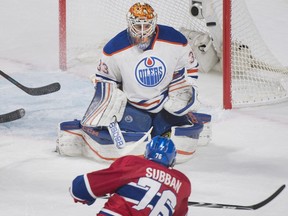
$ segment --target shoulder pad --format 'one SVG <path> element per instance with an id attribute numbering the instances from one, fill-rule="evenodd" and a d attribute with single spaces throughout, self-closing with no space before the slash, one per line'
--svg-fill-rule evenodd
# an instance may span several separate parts
<path id="1" fill-rule="evenodd" d="M 173 43 L 181 45 L 186 45 L 188 42 L 186 38 L 183 34 L 172 27 L 162 25 L 158 25 L 159 29 L 158 37 L 157 40 L 160 40 L 165 41 L 169 43 Z"/>
<path id="2" fill-rule="evenodd" d="M 118 34 L 113 38 L 104 46 L 103 51 L 105 55 L 112 55 L 116 53 L 126 49 L 132 46 L 129 40 L 127 30 L 124 30 Z"/>

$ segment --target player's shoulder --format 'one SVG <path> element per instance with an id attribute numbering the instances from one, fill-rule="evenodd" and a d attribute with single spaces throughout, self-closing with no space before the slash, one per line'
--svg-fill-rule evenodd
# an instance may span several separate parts
<path id="1" fill-rule="evenodd" d="M 170 26 L 163 25 L 159 25 L 158 23 L 157 27 L 158 29 L 158 33 L 157 40 L 164 41 L 170 43 L 172 43 L 182 45 L 186 45 L 188 42 L 185 36 L 180 32 L 174 28 Z"/>
<path id="2" fill-rule="evenodd" d="M 142 156 L 130 155 L 126 155 L 128 156 L 125 156 L 118 158 L 115 162 L 117 161 L 117 163 L 121 164 L 127 167 L 128 166 L 132 166 L 144 168 L 147 167 L 158 167 L 162 169 L 168 169 L 168 168 L 161 165 L 155 162 L 151 161 L 147 159 Z"/>
<path id="3" fill-rule="evenodd" d="M 141 164 L 145 163 L 146 159 L 143 157 L 138 156 L 134 155 L 125 155 L 127 156 L 123 156 L 117 159 L 112 163 L 114 164 L 118 164 L 118 165 L 120 164 L 124 166 L 129 166 L 133 165 L 132 166 L 136 164 Z"/>
<path id="4" fill-rule="evenodd" d="M 127 30 L 125 29 L 119 33 L 114 37 L 104 46 L 103 51 L 105 55 L 112 55 L 128 48 L 131 47 L 131 42 L 130 44 L 129 38 L 127 32 Z"/>
<path id="5" fill-rule="evenodd" d="M 129 163 L 133 164 L 138 163 L 144 163 L 148 160 L 146 159 L 145 158 L 141 156 L 131 155 L 127 155 L 122 157 L 118 159 L 116 160 L 118 160 L 125 163 Z"/>

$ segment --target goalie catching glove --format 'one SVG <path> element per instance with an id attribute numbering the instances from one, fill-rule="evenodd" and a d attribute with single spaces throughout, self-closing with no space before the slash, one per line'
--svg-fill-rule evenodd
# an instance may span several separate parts
<path id="1" fill-rule="evenodd" d="M 164 109 L 170 113 L 177 116 L 182 116 L 186 114 L 191 111 L 196 112 L 199 108 L 200 104 L 198 100 L 198 94 L 197 87 L 192 85 L 187 82 L 183 82 L 182 84 L 175 85 L 171 85 L 169 88 L 168 100 L 167 101 L 164 105 Z"/>
<path id="2" fill-rule="evenodd" d="M 94 76 L 92 80 L 95 86 L 95 93 L 93 98 L 83 118 L 81 123 L 83 126 L 94 127 L 103 126 L 107 126 L 114 121 L 114 117 L 116 117 L 117 121 L 121 121 L 126 106 L 127 100 L 125 93 L 118 88 L 116 83 L 111 81 L 97 80 Z"/>

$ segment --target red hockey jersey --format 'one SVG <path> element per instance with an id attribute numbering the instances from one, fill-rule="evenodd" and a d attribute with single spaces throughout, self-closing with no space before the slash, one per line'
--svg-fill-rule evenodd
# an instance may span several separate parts
<path id="1" fill-rule="evenodd" d="M 109 194 L 113 194 L 106 203 L 98 215 L 123 215 L 128 216 L 147 215 L 168 215 L 183 216 L 187 214 L 188 210 L 188 201 L 191 191 L 191 187 L 189 179 L 181 172 L 146 159 L 135 156 L 125 156 L 114 161 L 109 168 L 89 173 L 82 176 L 87 190 L 82 193 L 89 193 L 90 196 L 95 198 Z"/>

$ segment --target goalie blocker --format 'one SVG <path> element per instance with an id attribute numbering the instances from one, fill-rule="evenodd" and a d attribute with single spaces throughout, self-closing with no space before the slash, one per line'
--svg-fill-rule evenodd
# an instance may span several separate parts
<path id="1" fill-rule="evenodd" d="M 212 116 L 205 114 L 191 112 L 181 117 L 177 117 L 171 114 L 164 109 L 160 112 L 156 114 L 152 114 L 136 108 L 129 104 L 125 105 L 127 99 L 123 97 L 124 93 L 109 82 L 95 82 L 95 92 L 94 97 L 84 116 L 82 121 L 78 120 L 63 122 L 59 124 L 58 131 L 57 151 L 62 155 L 73 156 L 84 156 L 99 161 L 111 162 L 122 156 L 129 155 L 143 156 L 146 144 L 155 136 L 164 134 L 169 135 L 175 144 L 177 151 L 177 163 L 185 162 L 191 158 L 196 150 L 197 145 L 204 145 L 210 142 L 211 132 L 210 122 Z M 121 131 L 118 131 L 123 137 L 125 141 L 125 148 L 116 148 L 107 127 L 113 120 L 113 116 L 117 117 Z"/>

